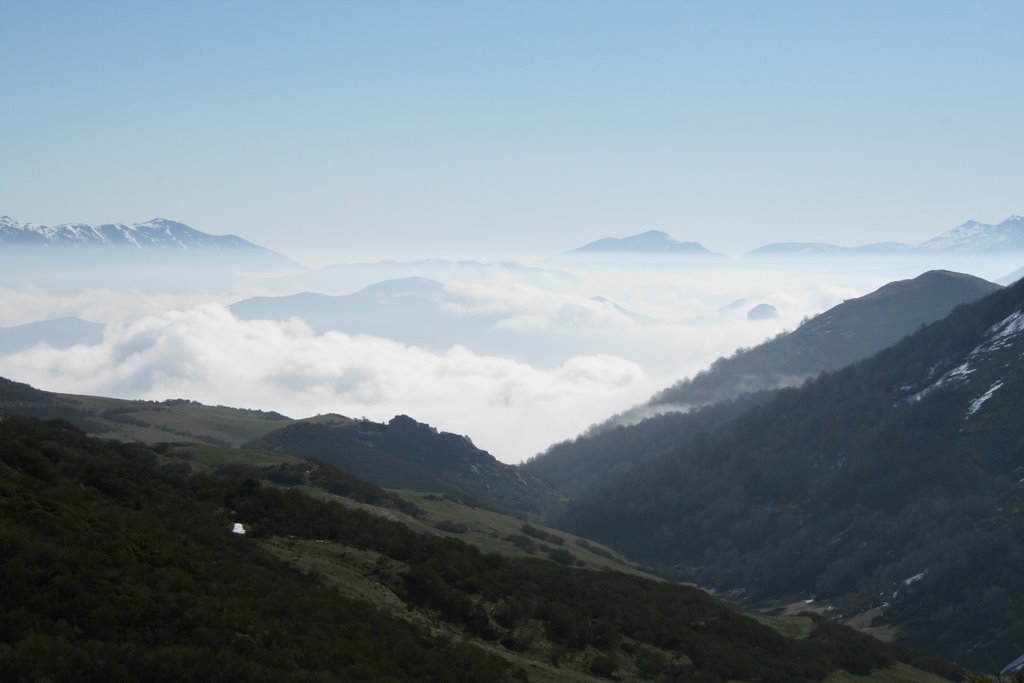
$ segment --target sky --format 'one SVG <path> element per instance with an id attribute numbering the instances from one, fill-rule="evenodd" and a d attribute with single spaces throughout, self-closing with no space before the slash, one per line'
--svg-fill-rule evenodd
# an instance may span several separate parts
<path id="1" fill-rule="evenodd" d="M 826 241 L 845 245 L 885 240 L 920 242 L 971 218 L 994 223 L 1024 211 L 1024 58 L 1019 38 L 1024 2 L 1006 1 L 664 2 L 547 1 L 543 2 L 233 2 L 71 2 L 0 0 L 0 93 L 0 214 L 40 224 L 134 222 L 165 216 L 214 234 L 234 233 L 311 265 L 401 257 L 486 257 L 499 253 L 557 253 L 596 239 L 657 229 L 735 255 L 772 241 Z"/>

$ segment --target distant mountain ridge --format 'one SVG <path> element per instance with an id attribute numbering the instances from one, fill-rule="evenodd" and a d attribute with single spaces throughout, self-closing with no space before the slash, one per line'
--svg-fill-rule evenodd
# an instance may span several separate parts
<path id="1" fill-rule="evenodd" d="M 295 263 L 283 255 L 255 244 L 235 235 L 211 235 L 179 222 L 163 218 L 155 218 L 145 222 L 130 224 L 104 224 L 94 225 L 73 223 L 51 226 L 20 222 L 8 216 L 0 216 L 0 253 L 11 248 L 38 250 L 90 249 L 94 253 L 110 253 L 112 249 L 145 254 L 178 254 L 222 256 L 237 256 L 258 260 L 268 265 L 296 267 Z"/>
<path id="2" fill-rule="evenodd" d="M 893 242 L 874 243 L 860 246 L 848 247 L 825 243 L 807 242 L 781 242 L 768 244 L 748 252 L 746 256 L 839 256 L 872 254 L 876 255 L 885 254 L 898 254 L 912 252 L 915 248 L 908 244 Z"/>
<path id="3" fill-rule="evenodd" d="M 0 327 L 0 353 L 10 353 L 26 349 L 39 344 L 45 344 L 55 348 L 65 348 L 80 344 L 96 344 L 102 341 L 105 325 L 87 321 L 72 317 L 40 321 L 9 327 Z"/>
<path id="4" fill-rule="evenodd" d="M 873 255 L 898 255 L 956 253 L 992 253 L 1010 251 L 1024 251 L 1024 216 L 1014 215 L 997 224 L 988 224 L 970 220 L 917 245 L 888 241 L 855 246 L 843 246 L 821 242 L 771 242 L 744 254 L 750 257 L 835 257 Z M 707 249 L 697 242 L 679 242 L 663 231 L 652 230 L 622 238 L 608 237 L 596 240 L 562 254 L 562 257 L 613 255 L 651 258 L 658 256 L 723 256 Z"/>
<path id="5" fill-rule="evenodd" d="M 514 357 L 537 365 L 562 364 L 577 354 L 618 353 L 619 348 L 628 349 L 628 344 L 602 335 L 607 315 L 625 316 L 640 324 L 660 324 L 658 320 L 641 315 L 602 297 L 567 297 L 555 300 L 557 311 L 550 314 L 556 326 L 572 327 L 572 334 L 552 335 L 546 331 L 550 328 L 514 324 L 533 312 L 518 302 L 508 306 L 495 306 L 473 289 L 420 276 L 412 276 L 376 282 L 350 294 L 332 295 L 307 291 L 292 295 L 255 297 L 232 303 L 229 310 L 240 320 L 286 320 L 297 317 L 303 320 L 318 334 L 337 332 L 349 335 L 370 335 L 442 353 L 459 346 L 480 354 Z"/>
<path id="6" fill-rule="evenodd" d="M 979 252 L 999 250 L 1024 250 L 1024 216 L 1014 215 L 995 225 L 987 224 L 972 220 L 967 221 L 959 226 L 918 245 L 922 249 L 936 251 L 945 251 L 954 250 L 958 251 Z"/>
<path id="7" fill-rule="evenodd" d="M 55 246 L 87 246 L 98 245 L 127 246 L 137 248 L 163 248 L 186 249 L 256 247 L 252 243 L 233 235 L 214 236 L 201 232 L 181 223 L 161 218 L 134 224 L 63 224 L 51 226 L 19 222 L 8 216 L 0 216 L 0 243 Z"/>
<path id="8" fill-rule="evenodd" d="M 231 314 L 242 320 L 286 320 L 293 317 L 302 318 L 319 334 L 331 331 L 384 337 L 427 348 L 442 350 L 488 331 L 500 317 L 495 313 L 466 310 L 464 299 L 446 289 L 444 284 L 431 278 L 414 276 L 377 282 L 351 294 L 337 296 L 311 292 L 275 297 L 253 297 L 230 305 Z"/>
<path id="9" fill-rule="evenodd" d="M 1003 251 L 1024 251 L 1024 216 L 1013 215 L 998 224 L 988 224 L 970 220 L 937 236 L 916 245 L 894 242 L 883 242 L 851 247 L 811 242 L 784 242 L 770 243 L 748 252 L 746 256 L 838 256 L 861 255 L 896 255 L 942 253 L 991 253 Z"/>
<path id="10" fill-rule="evenodd" d="M 568 252 L 564 255 L 591 255 L 612 254 L 710 256 L 717 255 L 696 242 L 679 242 L 663 231 L 652 230 L 642 233 L 622 238 L 608 237 L 591 242 Z"/>

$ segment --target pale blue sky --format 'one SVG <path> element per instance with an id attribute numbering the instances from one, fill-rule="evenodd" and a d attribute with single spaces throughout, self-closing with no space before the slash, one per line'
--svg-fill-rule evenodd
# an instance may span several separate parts
<path id="1" fill-rule="evenodd" d="M 970 218 L 993 222 L 1024 211 L 1024 1 L 690 2 L 201 2 L 0 0 L 0 93 L 0 213 L 35 222 L 133 222 L 164 215 L 213 233 L 232 232 L 307 261 L 333 262 L 390 256 L 492 256 L 500 252 L 557 252 L 600 237 L 659 229 L 718 251 L 738 253 L 772 240 L 818 240 L 849 244 L 881 240 L 921 241 Z"/>

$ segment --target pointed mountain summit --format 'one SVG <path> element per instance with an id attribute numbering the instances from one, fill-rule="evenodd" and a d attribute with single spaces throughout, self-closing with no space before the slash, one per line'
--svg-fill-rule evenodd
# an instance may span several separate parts
<path id="1" fill-rule="evenodd" d="M 686 255 L 711 256 L 715 254 L 696 242 L 679 242 L 663 231 L 652 230 L 643 233 L 622 238 L 602 238 L 566 253 L 571 255 L 590 254 L 621 254 L 644 255 Z"/>

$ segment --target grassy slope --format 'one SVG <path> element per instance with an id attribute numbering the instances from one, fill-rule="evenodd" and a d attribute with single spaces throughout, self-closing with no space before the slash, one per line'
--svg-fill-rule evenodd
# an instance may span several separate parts
<path id="1" fill-rule="evenodd" d="M 281 427 L 292 420 L 277 413 L 206 405 L 184 400 L 154 401 L 129 400 L 81 395 L 52 393 L 0 378 L 0 415 L 19 415 L 44 419 L 64 419 L 89 433 L 103 438 L 151 443 L 182 441 L 197 442 L 235 447 Z"/>
<path id="2" fill-rule="evenodd" d="M 827 678 L 824 683 L 943 683 L 947 680 L 904 664 L 898 664 L 890 669 L 882 671 L 877 671 L 868 676 L 858 676 L 842 671 L 834 673 Z"/>
<path id="3" fill-rule="evenodd" d="M 654 578 L 651 574 L 643 571 L 609 548 L 566 532 L 556 530 L 537 524 L 529 525 L 545 533 L 564 539 L 562 545 L 533 538 L 534 547 L 526 550 L 511 541 L 509 537 L 530 537 L 523 533 L 523 521 L 512 516 L 480 508 L 468 506 L 444 497 L 416 492 L 402 492 L 403 497 L 414 502 L 425 511 L 424 530 L 458 538 L 487 552 L 492 552 L 511 557 L 545 557 L 547 552 L 563 548 L 571 554 L 576 562 L 590 568 L 622 571 Z M 465 525 L 468 530 L 461 533 L 444 532 L 437 527 L 445 522 Z"/>
<path id="4" fill-rule="evenodd" d="M 418 532 L 459 539 L 485 551 L 513 558 L 545 557 L 545 551 L 565 547 L 578 565 L 592 569 L 620 571 L 660 581 L 604 546 L 559 530 L 533 525 L 538 530 L 564 539 L 562 545 L 536 540 L 536 547 L 527 551 L 509 539 L 522 536 L 523 521 L 498 512 L 466 505 L 450 498 L 428 493 L 404 491 L 397 492 L 423 512 L 418 516 L 355 501 L 312 487 L 299 487 L 317 499 L 337 502 L 402 523 Z M 436 636 L 451 638 L 466 637 L 460 629 L 405 601 L 388 586 L 389 581 L 408 567 L 379 553 L 324 540 L 275 537 L 259 541 L 265 550 L 306 574 L 313 574 L 347 598 L 369 602 L 394 617 L 405 619 Z M 552 663 L 554 647 L 543 639 L 543 626 L 534 624 L 537 644 L 523 652 L 515 652 L 481 640 L 474 644 L 529 672 L 531 680 L 546 682 L 607 680 L 588 673 L 588 665 L 598 653 L 593 647 L 581 652 L 563 652 L 557 664 Z M 283 455 L 200 446 L 175 448 L 171 459 L 184 456 L 201 469 L 240 463 L 266 467 L 297 460 Z M 827 679 L 827 683 L 937 683 L 945 679 L 901 663 L 894 667 L 862 677 L 838 670 Z M 781 616 L 751 615 L 755 620 L 796 641 L 808 638 L 814 630 L 814 622 L 806 616 Z M 634 656 L 619 657 L 618 680 L 646 680 Z M 465 531 L 447 532 L 437 528 L 446 524 L 465 526 Z M 660 656 L 671 662 L 674 653 L 655 649 Z"/>
<path id="5" fill-rule="evenodd" d="M 259 542 L 267 551 L 305 574 L 312 574 L 347 598 L 368 601 L 392 616 L 405 619 L 435 636 L 454 639 L 467 637 L 464 632 L 433 614 L 408 603 L 388 587 L 389 579 L 407 568 L 381 554 L 323 540 L 308 540 L 276 537 Z M 609 680 L 587 672 L 589 664 L 600 652 L 593 647 L 577 652 L 562 652 L 544 639 L 543 625 L 536 623 L 531 627 L 536 640 L 522 652 L 515 652 L 494 643 L 474 640 L 474 644 L 492 654 L 504 658 L 512 665 L 529 672 L 529 680 L 541 683 L 556 683 L 560 681 L 598 681 Z M 947 679 L 901 663 L 860 677 L 838 669 L 827 677 L 823 683 L 945 683 Z M 786 637 L 801 640 L 810 637 L 814 623 L 806 617 L 776 617 L 756 616 L 757 621 L 769 626 Z M 616 681 L 654 681 L 640 669 L 639 656 L 619 651 Z M 676 652 L 659 648 L 646 648 L 667 661 L 683 661 Z M 556 664 L 553 659 L 560 653 Z"/>
<path id="6" fill-rule="evenodd" d="M 149 444 L 163 441 L 192 440 L 235 447 L 261 436 L 288 423 L 289 419 L 274 413 L 217 406 L 211 406 L 185 401 L 153 402 L 124 400 L 99 397 L 62 394 L 58 397 L 104 423 L 107 429 L 101 436 L 127 441 L 139 440 Z"/>
<path id="7" fill-rule="evenodd" d="M 655 576 L 632 564 L 609 548 L 574 535 L 535 524 L 529 525 L 543 533 L 563 539 L 559 544 L 527 536 L 523 532 L 524 521 L 510 515 L 462 503 L 455 497 L 412 491 L 395 491 L 419 510 L 415 515 L 379 505 L 368 504 L 354 500 L 350 497 L 335 494 L 314 485 L 299 485 L 295 487 L 320 500 L 338 502 L 353 509 L 359 509 L 402 523 L 418 532 L 444 537 L 457 538 L 486 552 L 491 552 L 512 558 L 547 557 L 547 553 L 563 548 L 572 556 L 574 565 L 598 569 L 613 569 L 658 580 Z M 283 454 L 231 449 L 199 444 L 195 445 L 177 445 L 161 450 L 160 463 L 174 470 L 176 464 L 186 465 L 192 472 L 213 472 L 240 465 L 266 469 L 282 465 L 300 465 L 311 472 L 316 472 L 318 465 Z M 444 530 L 465 527 L 465 531 L 452 532 Z M 527 538 L 533 546 L 523 542 Z"/>

